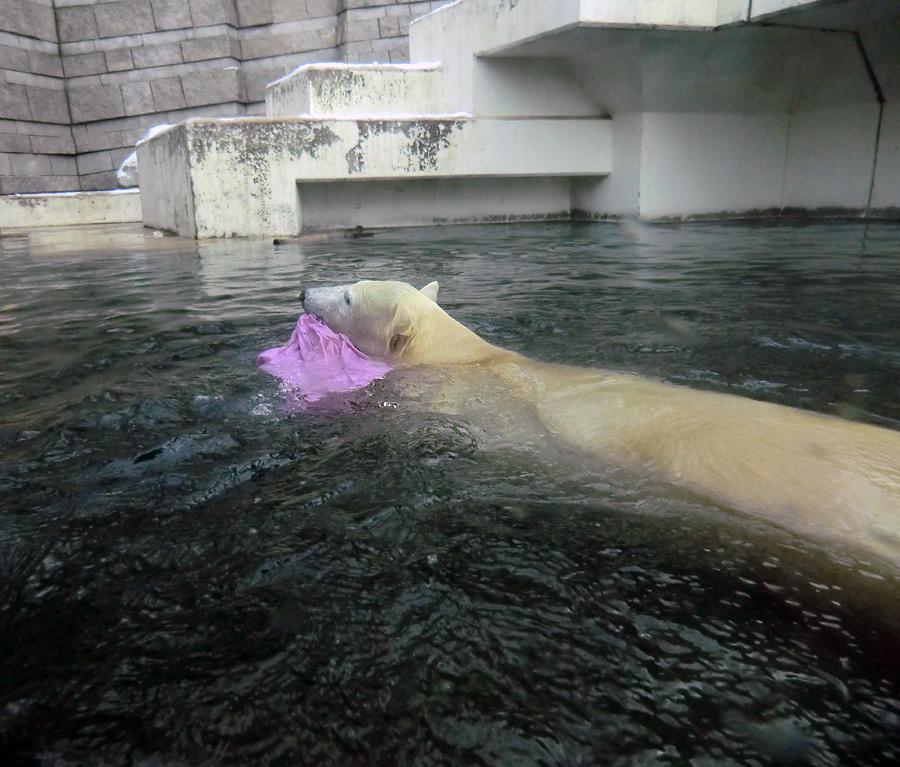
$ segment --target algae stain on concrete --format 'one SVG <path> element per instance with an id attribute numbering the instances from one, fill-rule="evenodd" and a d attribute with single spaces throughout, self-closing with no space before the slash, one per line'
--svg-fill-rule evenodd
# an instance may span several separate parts
<path id="1" fill-rule="evenodd" d="M 451 138 L 454 131 L 462 130 L 463 120 L 420 119 L 412 121 L 380 120 L 358 121 L 359 139 L 355 145 L 348 150 L 346 157 L 349 176 L 365 173 L 367 145 L 370 140 L 385 135 L 398 135 L 404 138 L 403 162 L 396 169 L 397 171 L 426 174 L 437 172 L 441 153 L 451 147 Z"/>
<path id="2" fill-rule="evenodd" d="M 328 112 L 344 104 L 351 103 L 355 92 L 365 88 L 365 78 L 360 74 L 350 71 L 337 70 L 328 72 L 326 76 L 317 77 L 312 83 L 321 108 Z"/>
<path id="3" fill-rule="evenodd" d="M 279 233 L 284 233 L 284 201 L 281 193 L 271 188 L 271 181 L 302 158 L 316 160 L 332 145 L 340 141 L 340 137 L 331 127 L 309 120 L 275 120 L 263 118 L 256 120 L 240 120 L 224 122 L 197 122 L 190 125 L 189 135 L 192 179 L 202 179 L 203 196 L 210 218 L 209 230 L 213 236 L 234 236 L 240 229 L 231 230 L 234 223 L 249 215 L 256 217 L 263 227 L 276 228 Z M 234 208 L 225 213 L 216 201 L 224 196 Z"/>
<path id="4" fill-rule="evenodd" d="M 339 136 L 328 126 L 302 121 L 271 121 L 262 119 L 258 121 L 226 124 L 202 123 L 192 126 L 192 151 L 198 162 L 203 163 L 211 152 L 237 156 L 241 162 L 252 165 L 269 156 L 274 148 L 293 156 L 307 155 L 314 159 L 318 158 L 321 150 L 339 141 Z"/>
<path id="5" fill-rule="evenodd" d="M 34 196 L 21 195 L 23 196 L 11 196 L 11 199 L 16 206 L 31 211 L 41 209 L 45 209 L 49 206 L 45 198 Z"/>

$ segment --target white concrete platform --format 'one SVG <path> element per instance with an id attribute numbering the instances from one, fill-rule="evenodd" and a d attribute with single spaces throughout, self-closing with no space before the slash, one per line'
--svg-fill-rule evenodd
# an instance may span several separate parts
<path id="1" fill-rule="evenodd" d="M 455 0 L 411 24 L 409 65 L 309 65 L 270 85 L 267 99 L 268 119 L 192 120 L 139 146 L 144 223 L 192 237 L 291 235 L 303 229 L 553 217 L 676 219 L 795 214 L 900 218 L 900 2 L 885 0 Z"/>
<path id="2" fill-rule="evenodd" d="M 313 183 L 336 182 L 362 186 L 368 182 L 494 178 L 506 180 L 506 184 L 480 185 L 475 207 L 467 217 L 459 212 L 462 198 L 454 200 L 450 214 L 436 204 L 433 214 L 423 215 L 419 195 L 407 195 L 407 204 L 379 205 L 380 215 L 353 213 L 355 206 L 340 215 L 341 225 L 388 226 L 429 223 L 448 218 L 474 220 L 484 217 L 558 215 L 569 210 L 555 193 L 540 205 L 531 183 L 521 184 L 521 178 L 600 177 L 611 171 L 611 122 L 602 119 L 482 120 L 440 118 L 380 120 L 373 119 L 239 118 L 230 120 L 192 119 L 138 145 L 144 224 L 192 237 L 291 235 L 311 226 L 325 226 L 337 220 L 333 211 L 326 222 L 318 215 L 308 218 L 306 211 L 324 208 L 316 203 Z M 440 189 L 465 190 L 462 184 L 450 187 L 432 184 L 430 194 L 440 195 Z M 355 193 L 371 200 L 381 196 L 370 189 Z M 345 190 L 343 199 L 353 199 L 355 194 Z M 495 203 L 484 197 L 489 187 Z M 514 204 L 521 191 L 525 198 Z"/>
<path id="3" fill-rule="evenodd" d="M 634 216 L 646 219 L 775 215 L 787 212 L 811 215 L 893 217 L 900 209 L 900 130 L 896 115 L 900 84 L 900 4 L 893 0 L 667 0 L 561 0 L 553 4 L 534 0 L 459 0 L 415 21 L 411 29 L 411 60 L 439 59 L 445 80 L 443 109 L 461 109 L 480 117 L 547 114 L 608 114 L 613 122 L 613 169 L 606 181 L 583 188 L 576 207 L 589 216 Z"/>
<path id="4" fill-rule="evenodd" d="M 302 116 L 327 118 L 363 116 L 376 117 L 403 115 L 408 116 L 438 114 L 443 103 L 443 82 L 439 64 L 427 62 L 420 64 L 397 64 L 393 65 L 365 64 L 351 65 L 335 63 L 303 65 L 285 77 L 268 84 L 266 91 L 266 117 Z"/>

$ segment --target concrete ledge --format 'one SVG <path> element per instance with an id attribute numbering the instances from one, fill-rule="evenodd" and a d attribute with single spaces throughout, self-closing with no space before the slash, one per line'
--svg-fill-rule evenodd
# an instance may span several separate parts
<path id="1" fill-rule="evenodd" d="M 333 63 L 304 65 L 269 85 L 266 90 L 266 116 L 271 117 L 297 116 L 332 117 L 369 117 L 393 115 L 433 114 L 440 111 L 443 98 L 443 84 L 439 65 L 429 63 L 414 65 L 405 64 L 389 65 L 364 64 L 352 65 Z"/>
<path id="2" fill-rule="evenodd" d="M 829 19 L 829 5 L 843 6 L 836 15 L 844 17 L 843 28 L 849 13 L 855 24 L 865 24 L 866 15 L 872 16 L 871 2 L 835 2 L 828 0 L 690 0 L 522 0 L 507 3 L 494 0 L 457 0 L 413 21 L 410 28 L 412 61 L 419 59 L 422 51 L 421 42 L 431 43 L 440 37 L 441 29 L 464 28 L 468 33 L 468 47 L 478 55 L 496 55 L 525 44 L 560 35 L 576 28 L 609 28 L 659 30 L 712 30 L 719 27 L 752 21 L 773 21 L 774 17 L 813 27 L 820 18 Z"/>
<path id="3" fill-rule="evenodd" d="M 821 215 L 864 215 L 897 209 L 900 123 L 897 108 L 900 18 L 892 0 L 635 0 L 456 0 L 413 23 L 410 52 L 419 65 L 308 65 L 271 85 L 266 102 L 270 118 L 194 119 L 138 146 L 145 224 L 191 237 L 290 236 L 310 228 L 377 226 L 581 215 L 593 218 L 628 216 L 654 220 L 755 215 L 765 211 L 817 211 Z M 778 14 L 778 24 L 754 23 L 759 14 Z"/>
<path id="4" fill-rule="evenodd" d="M 568 177 L 539 177 L 485 178 L 481 177 L 399 180 L 312 182 L 298 184 L 303 231 L 350 229 L 359 225 L 367 228 L 475 223 L 500 223 L 543 220 L 569 220 L 572 216 L 572 179 Z"/>
<path id="5" fill-rule="evenodd" d="M 610 173 L 612 145 L 610 120 L 594 119 L 475 120 L 459 118 L 373 119 L 239 118 L 231 120 L 194 120 L 183 123 L 137 145 L 145 224 L 190 237 L 285 236 L 296 234 L 305 226 L 302 206 L 297 184 L 318 181 L 366 181 L 469 178 L 599 177 Z M 392 225 L 421 222 L 414 194 L 394 211 Z M 550 194 L 545 206 L 528 210 L 533 215 L 559 212 L 559 200 Z"/>
<path id="6" fill-rule="evenodd" d="M 573 29 L 598 27 L 639 29 L 710 30 L 720 25 L 734 23 L 746 18 L 749 0 L 656 0 L 652 2 L 636 2 L 632 0 L 519 0 L 508 3 L 499 3 L 494 0 L 468 0 L 444 5 L 431 13 L 413 21 L 410 28 L 411 60 L 422 60 L 424 42 L 427 47 L 440 38 L 445 30 L 465 30 L 467 39 L 466 47 L 478 56 L 500 54 L 523 44 L 554 37 Z M 805 0 L 783 0 L 791 4 Z"/>
<path id="7" fill-rule="evenodd" d="M 72 192 L 0 196 L 0 229 L 66 226 L 85 224 L 109 224 L 138 222 L 142 220 L 140 192 L 137 188 L 94 192 Z"/>

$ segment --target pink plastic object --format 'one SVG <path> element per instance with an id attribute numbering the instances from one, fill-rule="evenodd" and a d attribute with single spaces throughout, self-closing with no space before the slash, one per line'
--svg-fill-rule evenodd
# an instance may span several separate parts
<path id="1" fill-rule="evenodd" d="M 314 402 L 330 392 L 345 392 L 360 388 L 383 376 L 392 369 L 391 365 L 372 360 L 357 349 L 346 335 L 336 333 L 313 315 L 302 314 L 289 341 L 285 346 L 267 350 L 258 356 L 257 365 L 263 370 L 282 379 L 310 402 Z"/>

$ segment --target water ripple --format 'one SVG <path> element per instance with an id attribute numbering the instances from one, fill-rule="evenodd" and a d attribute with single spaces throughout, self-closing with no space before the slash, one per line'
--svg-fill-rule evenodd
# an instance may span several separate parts
<path id="1" fill-rule="evenodd" d="M 367 240 L 274 248 L 266 242 L 155 243 L 77 253 L 62 240 L 41 251 L 23 240 L 0 239 L 5 278 L 0 288 L 0 587 L 0 759 L 4 764 L 93 765 L 359 764 L 608 765 L 892 765 L 900 762 L 898 574 L 613 467 L 586 468 L 536 444 L 506 445 L 484 424 L 423 412 L 387 381 L 339 402 L 309 408 L 254 367 L 255 353 L 285 341 L 297 317 L 299 287 L 369 278 L 439 279 L 446 308 L 490 339 L 539 358 L 633 371 L 676 382 L 900 426 L 897 390 L 900 238 L 892 225 L 701 225 L 688 226 L 544 225 L 397 230 Z"/>

